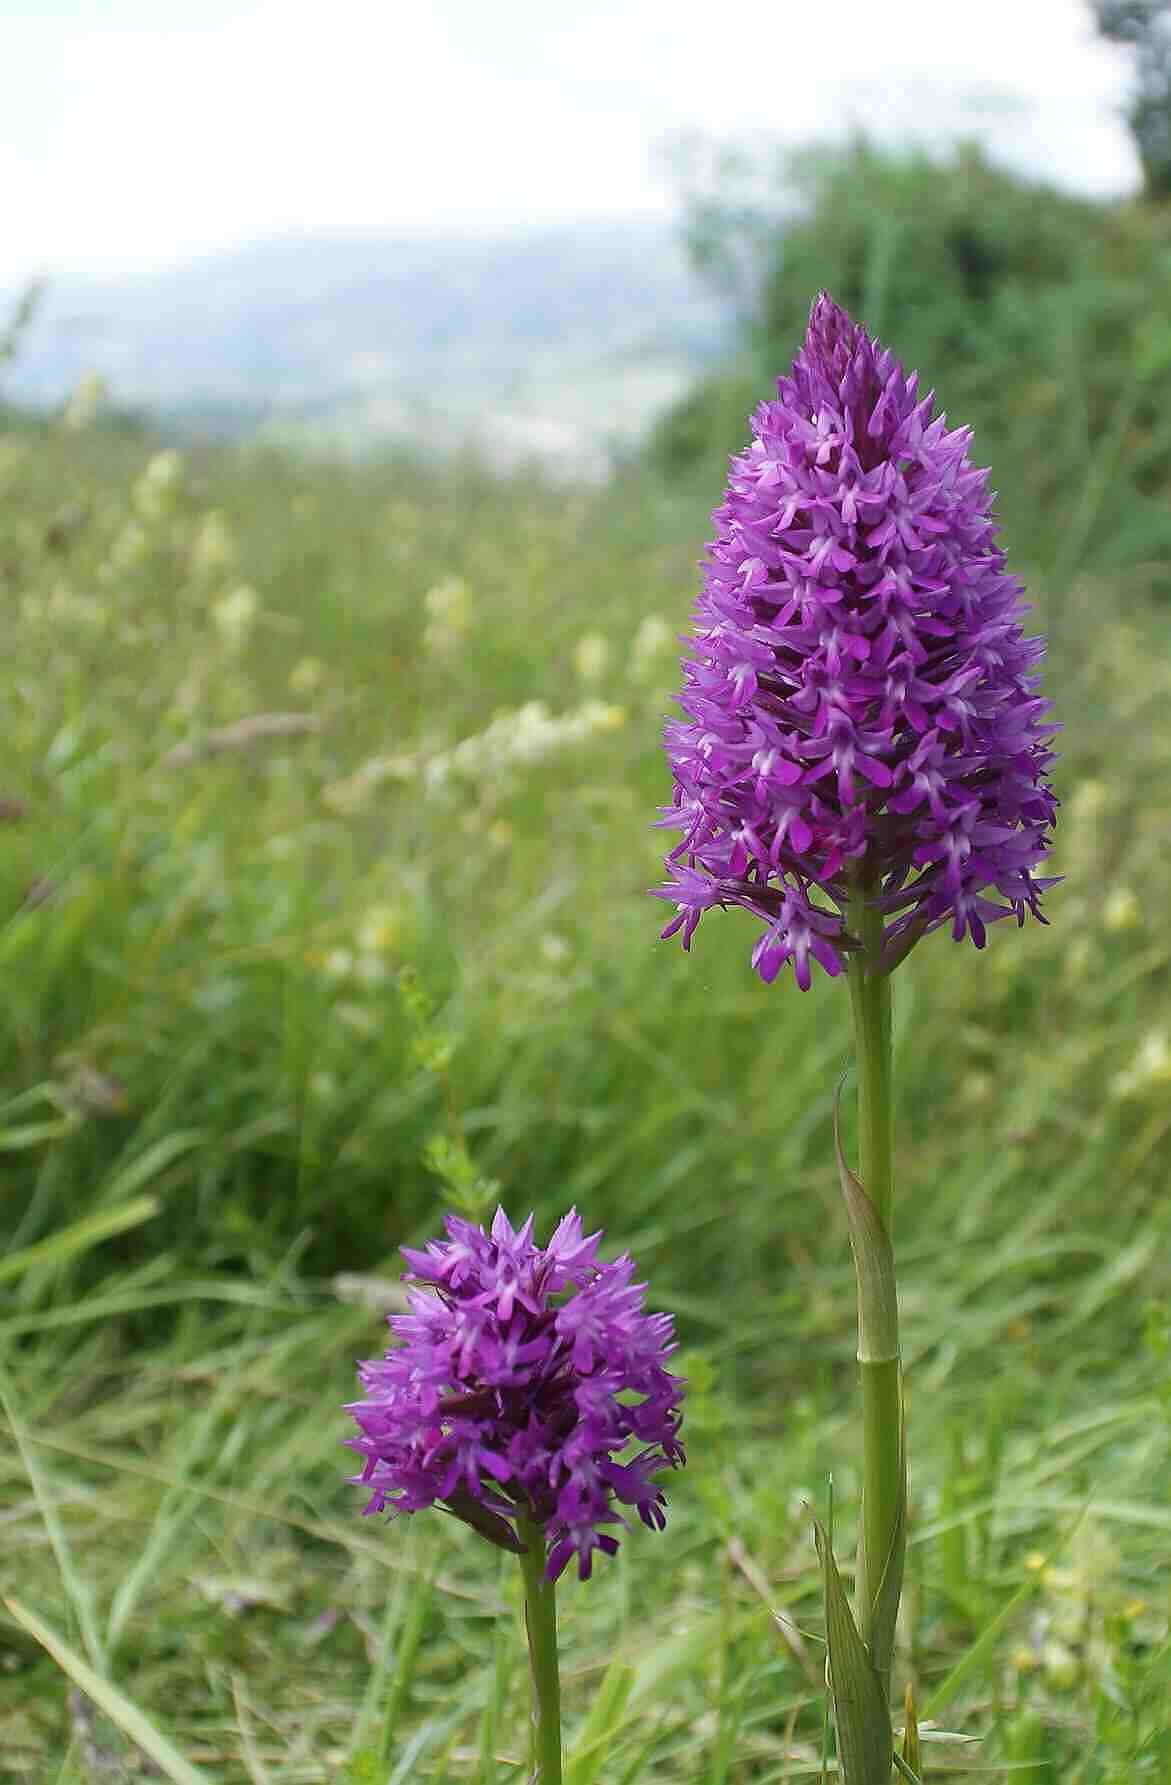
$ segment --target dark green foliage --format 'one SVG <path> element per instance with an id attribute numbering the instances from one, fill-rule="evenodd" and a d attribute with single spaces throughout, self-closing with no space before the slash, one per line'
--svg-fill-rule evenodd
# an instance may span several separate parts
<path id="1" fill-rule="evenodd" d="M 1148 196 L 1159 200 L 1171 196 L 1171 7 L 1163 0 L 1091 0 L 1099 32 L 1106 40 L 1132 47 L 1135 53 L 1135 89 L 1127 114 L 1141 162 Z"/>
<path id="2" fill-rule="evenodd" d="M 858 142 L 840 153 L 798 156 L 789 164 L 785 197 L 791 220 L 774 228 L 772 257 L 747 329 L 743 367 L 708 380 L 663 419 L 651 447 L 654 460 L 674 473 L 701 462 L 711 467 L 748 439 L 747 415 L 793 358 L 813 295 L 823 287 L 919 372 L 922 390 L 935 389 L 952 422 L 972 425 L 976 460 L 991 465 L 1010 542 L 1054 569 L 1055 584 L 1088 569 L 1137 571 L 1148 586 L 1170 587 L 1164 558 L 1171 545 L 1171 323 L 1171 220 L 1156 211 L 1091 204 L 996 169 L 976 148 L 963 148 L 947 161 L 887 154 Z M 707 200 L 700 233 L 735 235 L 747 227 L 733 191 L 725 217 Z M 719 265 L 735 257 L 733 246 L 716 240 L 705 251 Z"/>
<path id="3" fill-rule="evenodd" d="M 797 216 L 778 241 L 754 330 L 758 344 L 773 347 L 801 332 L 808 309 L 807 293 L 823 286 L 873 331 L 894 344 L 906 363 L 930 367 L 934 375 L 967 378 L 988 361 L 989 340 L 996 338 L 998 309 L 1008 301 L 1029 299 L 1080 276 L 1097 214 L 1089 204 L 1023 181 L 993 166 L 975 146 L 963 146 L 949 162 L 935 162 L 924 154 L 890 155 L 858 142 L 838 155 L 799 155 L 790 167 Z"/>

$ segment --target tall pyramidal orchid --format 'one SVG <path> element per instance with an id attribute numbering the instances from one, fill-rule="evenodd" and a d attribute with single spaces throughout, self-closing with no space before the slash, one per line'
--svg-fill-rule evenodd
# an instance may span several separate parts
<path id="1" fill-rule="evenodd" d="M 517 1231 L 499 1209 L 488 1232 L 453 1215 L 446 1220 L 447 1238 L 418 1251 L 406 1249 L 409 1312 L 389 1317 L 396 1343 L 383 1359 L 358 1366 L 365 1398 L 348 1408 L 361 1434 L 347 1441 L 365 1460 L 356 1481 L 371 1490 L 365 1513 L 407 1514 L 438 1505 L 521 1561 L 533 1694 L 532 1782 L 560 1785 L 562 1774 L 555 1583 L 571 1561 L 587 1580 L 596 1555 L 613 1556 L 631 1510 L 651 1529 L 664 1529 L 666 1501 L 655 1477 L 685 1460 L 679 1434 L 684 1383 L 665 1368 L 674 1346 L 670 1316 L 643 1312 L 644 1291 L 629 1255 L 598 1263 L 599 1232 L 586 1237 L 576 1210 L 564 1216 L 544 1248 L 534 1241 L 532 1216 Z"/>
<path id="2" fill-rule="evenodd" d="M 677 907 L 663 934 L 690 943 L 698 922 L 712 907 L 743 907 L 760 922 L 751 964 L 766 983 L 790 963 L 798 985 L 808 991 L 816 968 L 849 981 L 857 1047 L 860 1173 L 854 1176 L 837 1150 L 858 1276 L 864 1461 L 855 1622 L 843 1600 L 832 1554 L 819 1533 L 826 1578 L 831 1677 L 847 1785 L 890 1777 L 889 1676 L 902 1569 L 906 1497 L 892 1228 L 891 972 L 931 930 L 983 947 L 990 922 L 1036 916 L 1050 880 L 1039 876 L 1057 806 L 1046 780 L 1053 727 L 1036 682 L 1044 642 L 1024 633 L 1022 592 L 998 545 L 985 472 L 970 463 L 968 430 L 952 428 L 897 360 L 823 293 L 790 373 L 752 416 L 752 444 L 734 459 L 707 556 L 677 718 L 665 730 L 675 796 L 661 823 L 680 832 L 659 895 Z"/>

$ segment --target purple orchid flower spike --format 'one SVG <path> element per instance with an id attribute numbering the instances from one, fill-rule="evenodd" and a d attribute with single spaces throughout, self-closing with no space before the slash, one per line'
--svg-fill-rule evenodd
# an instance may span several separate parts
<path id="1" fill-rule="evenodd" d="M 882 965 L 894 965 L 922 935 L 943 925 L 982 948 L 990 921 L 1041 915 L 1038 898 L 1054 881 L 1038 878 L 1057 804 L 1046 783 L 1052 725 L 1035 676 L 1044 642 L 1023 635 L 1021 585 L 1005 570 L 983 471 L 970 464 L 968 430 L 951 430 L 895 359 L 823 293 L 813 305 L 805 341 L 776 398 L 757 408 L 750 448 L 733 459 L 725 499 L 717 509 L 680 704 L 686 717 L 666 727 L 675 798 L 661 822 L 684 833 L 667 860 L 670 881 L 656 892 L 678 908 L 663 936 L 680 933 L 686 948 L 705 909 L 744 906 L 765 925 L 751 962 L 767 983 L 790 961 L 800 987 L 809 989 L 813 963 L 835 976 L 856 940 L 845 927 L 851 884 L 864 879 L 882 919 Z"/>
<path id="2" fill-rule="evenodd" d="M 596 1550 L 611 1555 L 619 1548 L 611 1527 L 626 1525 L 618 1506 L 632 1507 L 651 1529 L 665 1525 L 665 1496 L 653 1478 L 663 1469 L 685 1461 L 679 1433 L 684 1382 L 663 1367 L 674 1348 L 671 1317 L 643 1312 L 644 1285 L 633 1282 L 634 1264 L 626 1255 L 602 1265 L 595 1260 L 600 1234 L 585 1236 L 575 1210 L 563 1217 L 545 1248 L 533 1242 L 531 1217 L 516 1231 L 499 1209 L 488 1232 L 456 1217 L 446 1219 L 447 1240 L 403 1252 L 411 1269 L 410 1313 L 389 1319 L 398 1344 L 382 1359 L 358 1366 L 366 1398 L 349 1407 L 361 1434 L 347 1442 L 366 1459 L 356 1481 L 372 1489 L 365 1512 L 409 1513 L 439 1503 L 504 1548 L 522 1550 L 520 1530 L 541 1529 L 547 1547 L 546 1578 L 554 1582 L 574 1556 L 582 1579 L 588 1578 Z"/>

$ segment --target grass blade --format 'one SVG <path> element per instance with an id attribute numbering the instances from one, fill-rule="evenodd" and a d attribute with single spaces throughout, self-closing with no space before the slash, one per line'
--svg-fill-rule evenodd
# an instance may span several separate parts
<path id="1" fill-rule="evenodd" d="M 154 1197 L 142 1196 L 111 1209 L 80 1220 L 41 1241 L 5 1256 L 0 1262 L 0 1283 L 19 1277 L 31 1268 L 64 1262 L 108 1239 L 136 1227 L 153 1218 L 159 1211 L 159 1204 Z"/>
<path id="2" fill-rule="evenodd" d="M 4 1602 L 11 1616 L 50 1656 L 58 1666 L 141 1751 L 176 1785 L 208 1785 L 209 1775 L 194 1767 L 125 1694 L 96 1671 L 31 1611 L 17 1600 L 9 1598 Z"/>

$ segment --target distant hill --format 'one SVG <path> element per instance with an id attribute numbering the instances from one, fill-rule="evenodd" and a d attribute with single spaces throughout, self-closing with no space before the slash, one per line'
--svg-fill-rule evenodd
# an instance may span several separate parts
<path id="1" fill-rule="evenodd" d="M 654 412 L 727 348 L 733 331 L 730 311 L 697 281 L 669 224 L 624 221 L 583 223 L 497 238 L 323 236 L 263 241 L 145 277 L 52 285 L 2 382 L 5 397 L 40 406 L 56 405 L 90 372 L 103 374 L 115 403 L 146 411 L 174 427 L 224 434 L 262 431 L 357 443 L 410 432 L 443 443 L 474 436 L 499 455 L 534 450 L 577 457 L 638 436 Z"/>

